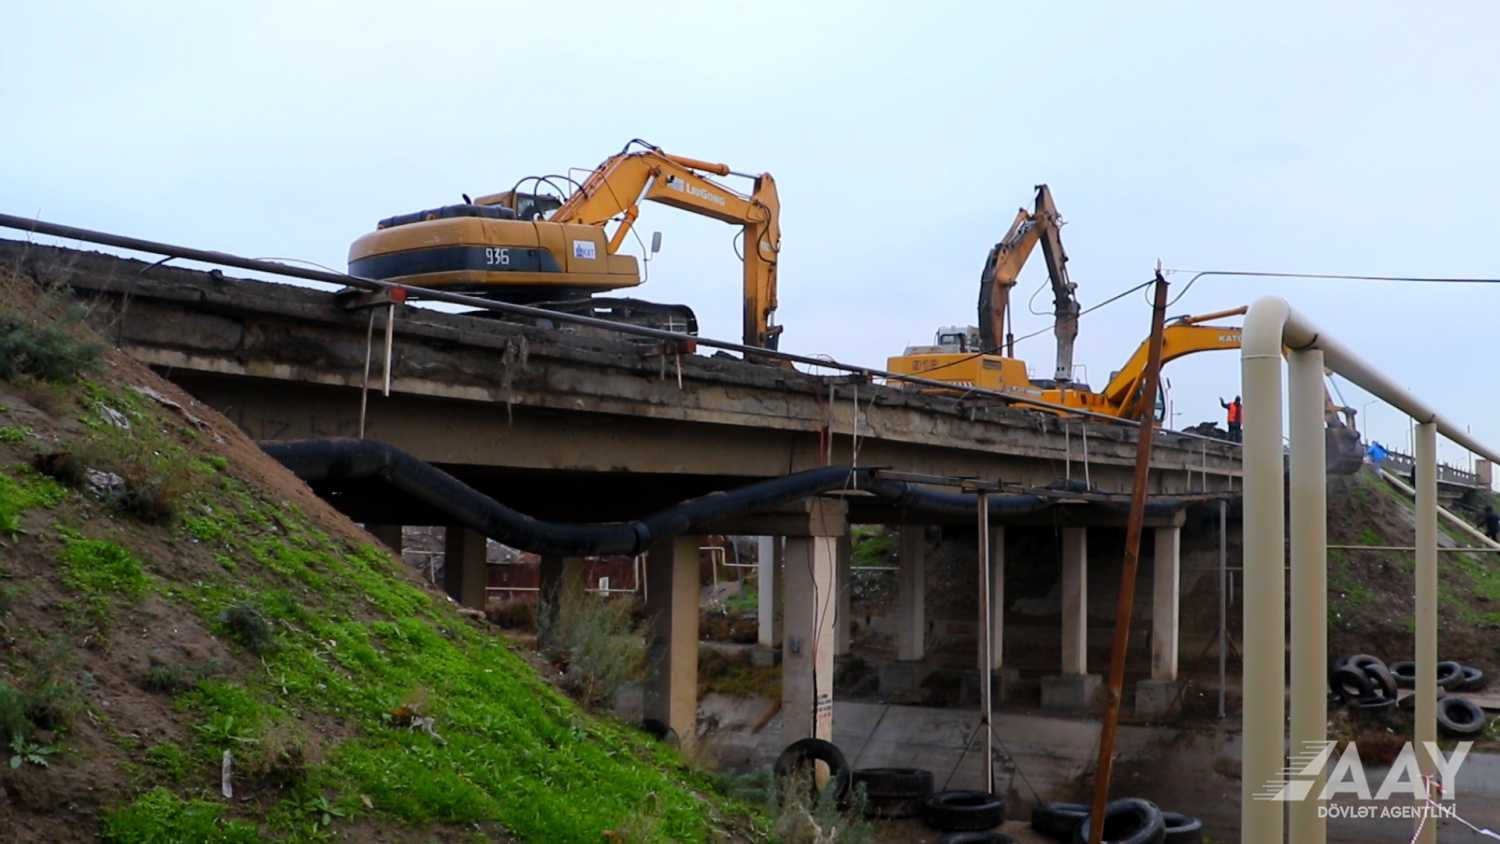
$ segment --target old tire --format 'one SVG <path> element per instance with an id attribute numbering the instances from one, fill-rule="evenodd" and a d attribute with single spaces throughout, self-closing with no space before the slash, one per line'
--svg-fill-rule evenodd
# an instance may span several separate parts
<path id="1" fill-rule="evenodd" d="M 987 792 L 973 791 L 944 791 L 931 795 L 924 807 L 924 819 L 929 826 L 944 832 L 987 831 L 999 826 L 1004 822 L 1005 804 L 1003 799 Z"/>
<path id="2" fill-rule="evenodd" d="M 1154 803 L 1133 797 L 1110 802 L 1105 811 L 1103 841 L 1107 844 L 1162 844 L 1165 840 L 1165 823 L 1162 812 Z M 1092 820 L 1086 817 L 1075 832 L 1073 841 L 1077 844 L 1088 844 Z"/>
<path id="3" fill-rule="evenodd" d="M 1162 813 L 1165 829 L 1164 844 L 1200 844 L 1203 840 L 1203 825 L 1200 819 L 1179 813 L 1166 811 Z"/>
<path id="4" fill-rule="evenodd" d="M 1468 691 L 1477 690 L 1483 687 L 1485 682 L 1483 671 L 1475 666 L 1461 665 L 1462 677 L 1453 688 Z"/>
<path id="5" fill-rule="evenodd" d="M 1334 670 L 1331 676 L 1331 684 L 1334 690 L 1347 700 L 1361 700 L 1372 696 L 1373 684 L 1370 678 L 1362 669 L 1349 665 L 1344 665 Z"/>
<path id="6" fill-rule="evenodd" d="M 1056 841 L 1065 842 L 1071 841 L 1078 827 L 1089 814 L 1090 807 L 1084 804 L 1051 802 L 1034 805 L 1031 815 L 1030 826 L 1040 834 Z"/>
<path id="7" fill-rule="evenodd" d="M 1469 699 L 1455 696 L 1448 696 L 1438 701 L 1436 716 L 1438 726 L 1447 733 L 1459 736 L 1472 736 L 1483 732 L 1487 725 L 1488 720 L 1481 708 Z"/>
<path id="8" fill-rule="evenodd" d="M 944 835 L 940 840 L 940 844 L 1015 844 L 1015 839 L 1005 833 L 990 831 L 977 831 L 975 832 L 955 832 Z"/>
<path id="9" fill-rule="evenodd" d="M 680 742 L 679 736 L 674 729 L 659 719 L 649 718 L 643 720 L 640 724 L 640 729 L 659 741 L 672 746 L 677 746 Z"/>
<path id="10" fill-rule="evenodd" d="M 1438 686 L 1446 690 L 1452 690 L 1455 684 L 1463 679 L 1463 667 L 1460 663 L 1453 661 L 1442 661 L 1436 665 L 1436 681 Z"/>
<path id="11" fill-rule="evenodd" d="M 773 770 L 777 781 L 781 782 L 789 778 L 805 767 L 811 766 L 818 761 L 824 762 L 828 768 L 832 787 L 832 796 L 841 803 L 849 796 L 852 786 L 852 772 L 842 752 L 830 742 L 814 738 L 805 738 L 788 745 L 777 758 Z M 813 799 L 817 798 L 819 790 L 814 779 L 811 784 Z"/>
<path id="12" fill-rule="evenodd" d="M 1414 712 L 1416 703 L 1416 694 L 1412 693 L 1400 699 L 1399 705 L 1402 710 L 1408 712 Z M 1445 696 L 1446 692 L 1441 688 L 1437 689 L 1436 699 L 1440 700 Z"/>
<path id="13" fill-rule="evenodd" d="M 891 819 L 914 817 L 920 813 L 926 800 L 933 792 L 933 774 L 925 769 L 903 768 L 868 768 L 855 770 L 853 774 L 853 783 L 856 788 L 863 786 L 867 797 L 866 816 Z"/>
<path id="14" fill-rule="evenodd" d="M 1415 665 L 1413 661 L 1406 660 L 1389 663 L 1388 668 L 1400 688 L 1413 688 L 1415 684 Z"/>
<path id="15" fill-rule="evenodd" d="M 1371 681 L 1374 693 L 1384 698 L 1394 701 L 1397 695 L 1397 684 L 1395 678 L 1384 664 L 1379 662 L 1369 663 L 1368 662 L 1359 667 Z"/>

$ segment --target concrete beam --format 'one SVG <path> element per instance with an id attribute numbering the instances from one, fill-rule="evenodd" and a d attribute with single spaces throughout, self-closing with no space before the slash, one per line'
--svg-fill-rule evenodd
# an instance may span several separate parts
<path id="1" fill-rule="evenodd" d="M 836 565 L 837 601 L 835 613 L 835 656 L 844 656 L 851 652 L 851 589 L 852 539 L 847 530 L 844 535 L 837 538 L 836 549 Z"/>
<path id="2" fill-rule="evenodd" d="M 647 606 L 650 627 L 643 714 L 671 726 L 684 746 L 690 746 L 696 737 L 699 583 L 698 552 L 701 536 L 681 535 L 653 543 L 646 560 Z"/>
<path id="3" fill-rule="evenodd" d="M 487 539 L 484 535 L 468 529 L 455 526 L 445 528 L 444 588 L 451 597 L 463 606 L 483 611 L 485 604 L 487 581 Z"/>
<path id="4" fill-rule="evenodd" d="M 1176 681 L 1178 674 L 1180 590 L 1180 528 L 1155 528 L 1154 574 L 1153 585 L 1151 678 L 1160 681 Z"/>
<path id="5" fill-rule="evenodd" d="M 402 525 L 382 524 L 366 524 L 365 528 L 376 540 L 397 556 L 401 556 L 403 549 L 403 529 Z"/>
<path id="6" fill-rule="evenodd" d="M 925 637 L 926 627 L 925 608 L 926 540 L 924 527 L 917 525 L 903 525 L 899 532 L 898 615 L 897 658 L 905 662 L 925 659 Z"/>
<path id="7" fill-rule="evenodd" d="M 820 498 L 809 502 L 808 517 L 801 535 L 787 537 L 783 584 L 784 630 L 782 648 L 782 693 L 783 739 L 788 743 L 807 736 L 832 740 L 833 711 L 832 682 L 835 639 L 834 620 L 839 584 L 837 580 L 837 537 L 847 534 L 844 503 Z"/>

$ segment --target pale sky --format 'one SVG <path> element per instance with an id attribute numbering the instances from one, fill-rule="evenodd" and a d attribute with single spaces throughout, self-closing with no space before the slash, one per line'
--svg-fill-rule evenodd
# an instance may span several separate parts
<path id="1" fill-rule="evenodd" d="M 1500 8 L 1485 2 L 1194 3 L 575 3 L 24 3 L 7 7 L 0 84 L 9 117 L 0 153 L 0 211 L 246 255 L 302 258 L 342 269 L 348 243 L 383 217 L 508 188 L 522 175 L 592 167 L 632 138 L 777 178 L 783 207 L 780 282 L 782 348 L 877 366 L 909 344 L 928 342 L 937 325 L 973 323 L 978 276 L 986 253 L 1039 182 L 1048 182 L 1068 224 L 1062 235 L 1085 308 L 1166 267 L 1500 277 L 1495 255 Z M 1209 278 L 1193 288 L 1172 313 L 1202 313 L 1277 294 L 1489 443 L 1500 444 L 1491 335 L 1500 288 Z M 740 278 L 730 227 L 662 206 L 645 207 L 639 229 L 663 231 L 664 247 L 635 296 L 693 306 L 706 336 L 739 340 Z M 1133 296 L 1083 319 L 1076 356 L 1098 388 L 1149 329 L 1146 300 Z M 1238 392 L 1238 355 L 1211 352 L 1169 366 L 1178 425 L 1221 417 L 1216 398 Z M 1016 288 L 1018 334 L 1050 324 L 1024 307 L 1045 273 L 1039 250 Z M 1404 447 L 1406 427 L 1393 410 L 1374 405 L 1361 417 L 1372 436 Z M 1017 347 L 1037 375 L 1050 375 L 1053 350 L 1049 333 Z M 1443 458 L 1462 463 L 1464 452 L 1446 444 Z"/>

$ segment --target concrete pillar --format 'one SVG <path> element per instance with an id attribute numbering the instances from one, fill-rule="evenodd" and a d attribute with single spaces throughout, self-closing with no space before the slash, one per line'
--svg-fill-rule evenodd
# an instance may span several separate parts
<path id="1" fill-rule="evenodd" d="M 554 629 L 565 580 L 582 576 L 584 569 L 584 558 L 568 558 L 550 555 L 542 555 L 539 562 L 538 620 L 537 627 L 540 634 L 545 635 Z M 651 586 L 648 578 L 646 589 L 649 598 Z"/>
<path id="2" fill-rule="evenodd" d="M 1487 459 L 1481 458 L 1477 458 L 1474 465 L 1474 469 L 1479 484 L 1484 490 L 1488 491 L 1492 490 L 1493 470 L 1492 463 Z"/>
<path id="3" fill-rule="evenodd" d="M 1087 651 L 1087 535 L 1085 527 L 1064 527 L 1062 531 L 1062 561 L 1061 584 L 1062 614 L 1062 653 L 1061 674 L 1087 675 L 1086 655 Z"/>
<path id="4" fill-rule="evenodd" d="M 1005 560 L 1004 556 L 1005 534 L 1005 526 L 990 524 L 990 569 L 989 576 L 991 624 L 990 633 L 990 669 L 994 672 L 1000 671 L 1003 665 L 1002 646 L 1003 641 L 1004 597 L 1004 576 Z"/>
<path id="5" fill-rule="evenodd" d="M 1158 527 L 1154 533 L 1154 562 L 1152 647 L 1151 676 L 1154 681 L 1176 681 L 1178 674 L 1180 587 L 1180 527 Z"/>
<path id="6" fill-rule="evenodd" d="M 1061 603 L 1062 607 L 1062 661 L 1060 674 L 1043 678 L 1041 702 L 1044 709 L 1079 711 L 1091 708 L 1101 684 L 1101 676 L 1087 674 L 1087 536 L 1085 527 L 1064 527 L 1062 531 Z"/>
<path id="7" fill-rule="evenodd" d="M 835 657 L 849 654 L 851 646 L 851 635 L 852 539 L 848 532 L 836 539 L 836 567 L 837 601 L 834 621 L 835 629 Z"/>
<path id="8" fill-rule="evenodd" d="M 486 560 L 487 540 L 485 536 L 469 529 L 449 525 L 445 530 L 444 588 L 451 597 L 463 606 L 475 609 L 483 610 L 485 604 L 487 580 L 487 564 Z"/>
<path id="9" fill-rule="evenodd" d="M 898 577 L 898 620 L 897 659 L 905 661 L 923 660 L 925 656 L 925 599 L 926 540 L 924 528 L 919 525 L 903 525 L 900 529 L 900 557 Z"/>
<path id="10" fill-rule="evenodd" d="M 769 536 L 760 536 L 758 540 L 757 558 L 758 562 L 757 576 L 758 594 L 758 645 L 763 648 L 774 648 L 778 640 L 775 627 L 776 589 L 778 558 L 776 547 L 779 543 L 777 538 Z"/>
<path id="11" fill-rule="evenodd" d="M 648 602 L 649 629 L 643 717 L 660 720 L 674 729 L 684 746 L 690 745 L 696 736 L 699 584 L 698 551 L 700 536 L 685 535 L 661 540 L 652 545 L 646 563 Z"/>
<path id="12" fill-rule="evenodd" d="M 403 548 L 402 525 L 366 524 L 365 528 L 375 539 L 399 557 L 402 553 Z"/>
<path id="13" fill-rule="evenodd" d="M 831 741 L 833 725 L 833 691 L 834 612 L 837 601 L 837 538 L 847 533 L 845 518 L 846 506 L 841 502 L 816 499 L 808 502 L 807 535 L 787 537 L 784 577 L 784 619 L 782 685 L 783 742 L 787 743 L 810 736 Z"/>

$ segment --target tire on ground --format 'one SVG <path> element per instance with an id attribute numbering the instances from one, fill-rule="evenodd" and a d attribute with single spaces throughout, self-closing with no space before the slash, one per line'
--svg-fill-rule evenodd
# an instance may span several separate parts
<path id="1" fill-rule="evenodd" d="M 1481 708 L 1471 700 L 1456 696 L 1448 696 L 1438 701 L 1436 716 L 1437 723 L 1440 728 L 1452 735 L 1471 736 L 1483 732 L 1489 722 Z"/>
<path id="2" fill-rule="evenodd" d="M 1397 693 L 1397 684 L 1395 679 L 1383 662 L 1366 662 L 1360 667 L 1371 681 L 1374 692 L 1385 698 L 1395 701 Z"/>
<path id="3" fill-rule="evenodd" d="M 814 738 L 805 738 L 788 745 L 777 758 L 773 769 L 777 782 L 783 782 L 805 767 L 813 769 L 813 763 L 823 761 L 829 769 L 830 782 L 833 786 L 832 796 L 841 803 L 848 797 L 852 786 L 852 772 L 842 752 L 830 742 Z M 814 777 L 811 782 L 812 793 L 815 800 L 819 790 Z"/>
<path id="4" fill-rule="evenodd" d="M 1106 808 L 1102 841 L 1106 844 L 1161 844 L 1165 839 L 1165 823 L 1162 812 L 1154 803 L 1134 797 L 1111 801 Z M 1074 844 L 1087 844 L 1091 830 L 1091 819 L 1086 818 L 1074 834 Z"/>
<path id="5" fill-rule="evenodd" d="M 1336 668 L 1331 677 L 1331 685 L 1344 699 L 1355 700 L 1363 699 L 1371 696 L 1373 684 L 1369 676 L 1362 670 L 1351 665 L 1346 665 Z"/>
<path id="6" fill-rule="evenodd" d="M 1483 687 L 1485 682 L 1484 677 L 1484 672 L 1477 667 L 1465 664 L 1461 666 L 1462 676 L 1455 688 L 1472 691 L 1477 690 Z"/>
<path id="7" fill-rule="evenodd" d="M 1164 844 L 1200 844 L 1203 840 L 1203 825 L 1200 819 L 1179 813 L 1163 811 L 1163 817 L 1165 828 Z"/>
<path id="8" fill-rule="evenodd" d="M 1067 842 L 1071 840 L 1078 827 L 1089 814 L 1090 807 L 1084 804 L 1051 802 L 1036 804 L 1032 809 L 1030 826 L 1039 833 L 1056 841 Z"/>
<path id="9" fill-rule="evenodd" d="M 1416 670 L 1414 661 L 1405 660 L 1389 663 L 1388 668 L 1399 686 L 1403 688 L 1414 688 Z"/>
<path id="10" fill-rule="evenodd" d="M 1015 839 L 1005 833 L 989 831 L 973 831 L 971 832 L 957 832 L 945 834 L 940 840 L 940 844 L 1015 844 Z"/>
<path id="11" fill-rule="evenodd" d="M 1440 661 L 1436 667 L 1436 678 L 1437 684 L 1440 688 L 1452 690 L 1456 684 L 1462 680 L 1463 676 L 1462 665 L 1455 661 Z"/>
<path id="12" fill-rule="evenodd" d="M 941 831 L 950 832 L 991 830 L 1003 823 L 1005 815 L 1005 804 L 1003 798 L 981 791 L 943 791 L 932 795 L 925 804 L 923 815 L 928 825 Z"/>

